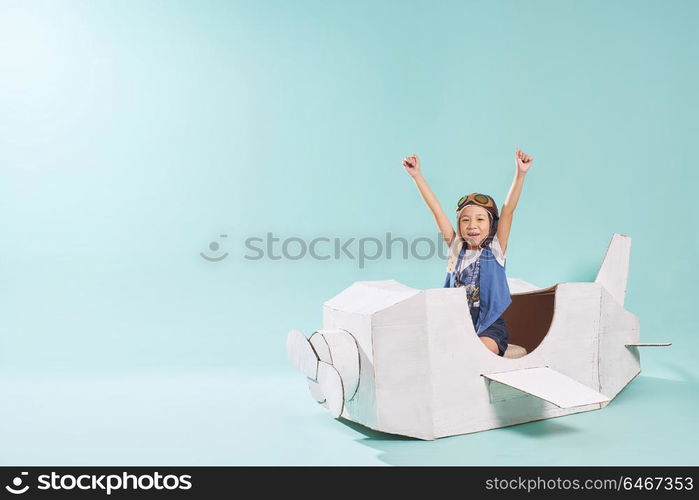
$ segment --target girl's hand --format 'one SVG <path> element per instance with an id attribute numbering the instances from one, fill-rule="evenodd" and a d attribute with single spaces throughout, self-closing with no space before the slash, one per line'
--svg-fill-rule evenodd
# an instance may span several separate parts
<path id="1" fill-rule="evenodd" d="M 411 177 L 415 177 L 416 175 L 420 173 L 420 163 L 419 158 L 414 153 L 413 156 L 407 157 L 401 162 L 406 171 Z"/>
<path id="2" fill-rule="evenodd" d="M 517 148 L 515 156 L 516 160 L 516 165 L 518 172 L 526 173 L 531 166 L 533 161 L 533 157 L 524 153 L 524 152 Z"/>

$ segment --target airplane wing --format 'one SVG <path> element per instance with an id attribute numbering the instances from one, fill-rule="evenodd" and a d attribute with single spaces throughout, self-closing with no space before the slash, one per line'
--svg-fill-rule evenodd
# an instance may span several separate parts
<path id="1" fill-rule="evenodd" d="M 628 346 L 643 347 L 650 347 L 665 346 L 669 346 L 673 344 L 669 343 L 631 343 L 629 344 L 625 344 L 625 346 L 630 347 Z"/>
<path id="2" fill-rule="evenodd" d="M 495 381 L 549 402 L 561 408 L 567 408 L 611 401 L 609 398 L 577 381 L 558 372 L 548 367 L 536 367 L 482 375 L 491 381 Z"/>

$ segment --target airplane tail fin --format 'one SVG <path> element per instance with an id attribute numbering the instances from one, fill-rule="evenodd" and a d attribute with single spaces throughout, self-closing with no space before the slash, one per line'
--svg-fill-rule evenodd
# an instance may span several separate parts
<path id="1" fill-rule="evenodd" d="M 625 235 L 614 233 L 610 242 L 603 261 L 594 282 L 601 285 L 623 306 L 625 298 L 630 257 L 631 238 Z"/>

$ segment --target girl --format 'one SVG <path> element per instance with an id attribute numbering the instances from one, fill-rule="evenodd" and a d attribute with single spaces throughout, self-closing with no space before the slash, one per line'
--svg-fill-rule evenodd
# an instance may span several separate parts
<path id="1" fill-rule="evenodd" d="M 503 356 L 507 347 L 508 332 L 502 314 L 511 303 L 505 272 L 505 254 L 514 211 L 519 199 L 525 176 L 534 159 L 517 148 L 515 153 L 516 167 L 514 180 L 499 214 L 494 199 L 487 195 L 476 193 L 463 196 L 458 202 L 456 208 L 457 232 L 453 227 L 427 183 L 420 170 L 420 161 L 416 155 L 404 158 L 402 164 L 417 186 L 423 199 L 432 213 L 439 229 L 450 250 L 445 287 L 461 287 L 465 289 L 471 317 L 477 334 L 485 346 L 493 353 Z"/>

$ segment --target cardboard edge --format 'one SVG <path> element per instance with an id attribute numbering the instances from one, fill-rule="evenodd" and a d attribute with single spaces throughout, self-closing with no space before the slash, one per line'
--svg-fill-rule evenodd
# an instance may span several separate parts
<path id="1" fill-rule="evenodd" d="M 342 379 L 336 369 L 330 364 L 320 361 L 318 368 L 318 383 L 325 397 L 325 402 L 329 411 L 330 411 L 334 418 L 340 418 L 344 409 L 344 389 Z"/>
<path id="2" fill-rule="evenodd" d="M 609 402 L 604 405 L 605 407 L 609 404 L 630 385 L 631 382 L 641 374 L 642 370 L 639 368 L 638 372 L 631 377 L 626 384 L 623 387 L 622 386 L 614 397 L 610 398 Z"/>
<path id="3" fill-rule="evenodd" d="M 670 346 L 673 344 L 671 343 L 632 343 L 630 344 L 623 344 L 627 347 L 663 347 Z"/>
<path id="4" fill-rule="evenodd" d="M 605 405 L 603 404 L 593 403 L 588 405 L 570 408 L 576 410 L 571 412 L 558 415 L 547 415 L 505 425 L 499 425 L 496 427 L 491 427 L 469 431 L 457 434 L 448 434 L 436 436 L 436 439 L 460 435 L 472 434 L 510 427 L 556 418 L 560 418 L 568 416 L 572 414 L 581 413 L 589 411 L 594 411 L 602 409 Z M 590 406 L 590 408 L 586 408 L 584 406 Z M 585 408 L 586 409 L 577 409 L 579 408 Z"/>
<path id="5" fill-rule="evenodd" d="M 604 255 L 594 279 L 593 282 L 603 286 L 618 303 L 623 307 L 625 302 L 626 295 L 628 291 L 628 279 L 630 270 L 632 238 L 630 236 L 623 234 L 614 232 L 611 237 Z M 610 251 L 612 251 L 614 243 L 620 239 L 628 239 L 628 252 L 626 256 L 626 268 L 624 271 L 624 285 L 621 292 L 621 297 L 619 297 L 610 289 L 604 284 L 605 280 L 602 272 L 605 268 L 605 264 L 612 265 L 607 262 L 608 257 L 612 257 Z"/>
<path id="6" fill-rule="evenodd" d="M 518 370 L 512 370 L 501 372 L 486 374 L 480 374 L 480 376 L 485 378 L 492 382 L 494 381 L 512 388 L 519 391 L 547 402 L 561 409 L 570 409 L 584 406 L 607 403 L 613 399 L 585 385 L 574 379 L 554 370 L 547 365 L 543 366 L 529 367 Z M 525 390 L 502 381 L 490 378 L 488 375 L 496 375 L 499 373 L 508 373 L 514 371 L 522 371 L 530 369 L 539 369 L 542 368 L 546 368 L 586 387 L 590 390 L 596 392 L 605 398 L 606 398 L 606 401 L 577 404 L 569 406 L 561 406 L 555 402 Z"/>

